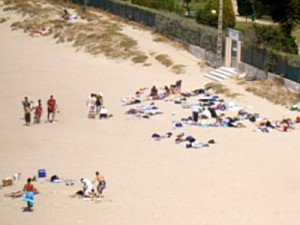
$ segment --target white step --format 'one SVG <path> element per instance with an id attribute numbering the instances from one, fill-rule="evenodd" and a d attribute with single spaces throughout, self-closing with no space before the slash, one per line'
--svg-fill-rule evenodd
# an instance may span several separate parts
<path id="1" fill-rule="evenodd" d="M 211 76 L 208 72 L 208 74 L 205 74 L 204 77 L 210 80 L 217 82 L 221 82 L 223 79 L 218 78 L 212 75 Z"/>
<path id="2" fill-rule="evenodd" d="M 220 68 L 214 70 L 204 75 L 205 78 L 218 82 L 220 82 L 232 76 L 237 74 L 237 72 L 235 68 L 220 67 Z"/>
<path id="3" fill-rule="evenodd" d="M 220 67 L 219 69 L 225 72 L 233 75 L 237 75 L 237 70 L 234 68 L 224 67 Z"/>

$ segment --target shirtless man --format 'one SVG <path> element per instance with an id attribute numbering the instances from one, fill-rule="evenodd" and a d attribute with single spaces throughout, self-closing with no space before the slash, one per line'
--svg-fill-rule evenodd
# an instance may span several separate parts
<path id="1" fill-rule="evenodd" d="M 95 172 L 96 176 L 93 182 L 93 183 L 98 182 L 97 190 L 101 198 L 102 196 L 103 198 L 103 194 L 102 193 L 106 186 L 106 184 L 104 176 L 102 175 L 97 171 Z"/>

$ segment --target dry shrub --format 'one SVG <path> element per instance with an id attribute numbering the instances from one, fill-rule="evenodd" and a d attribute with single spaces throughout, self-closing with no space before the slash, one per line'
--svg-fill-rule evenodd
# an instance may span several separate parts
<path id="1" fill-rule="evenodd" d="M 243 96 L 243 94 L 237 93 L 233 93 L 229 92 L 228 94 L 225 94 L 225 96 L 233 99 L 239 96 Z"/>
<path id="2" fill-rule="evenodd" d="M 244 80 L 240 80 L 236 83 L 239 85 L 245 85 L 246 83 L 246 81 Z"/>
<path id="3" fill-rule="evenodd" d="M 230 92 L 230 90 L 222 84 L 220 83 L 215 82 L 211 82 L 207 84 L 206 83 L 205 88 L 209 87 L 215 92 L 213 93 L 220 94 L 225 94 Z"/>
<path id="4" fill-rule="evenodd" d="M 274 81 L 270 80 L 248 82 L 246 85 L 246 91 L 250 92 L 260 97 L 264 98 L 273 103 L 276 104 L 284 106 L 288 106 L 296 104 L 300 102 L 300 96 L 298 93 L 294 93 L 288 90 L 283 86 L 284 82 L 283 78 L 279 78 Z"/>
<path id="5" fill-rule="evenodd" d="M 0 18 L 0 24 L 6 22 L 8 20 L 5 18 Z"/>
<path id="6" fill-rule="evenodd" d="M 183 68 L 186 66 L 182 65 L 174 65 L 173 67 L 172 65 L 171 71 L 176 74 L 181 74 L 185 73 L 185 69 Z"/>
<path id="7" fill-rule="evenodd" d="M 235 97 L 240 96 L 243 94 L 237 93 L 232 93 L 230 89 L 222 84 L 220 83 L 214 82 L 210 82 L 205 85 L 205 89 L 206 88 L 210 87 L 215 94 L 221 94 L 225 96 L 226 97 L 233 98 L 237 98 Z"/>
<path id="8" fill-rule="evenodd" d="M 130 59 L 136 63 L 143 63 L 145 67 L 152 65 L 145 63 L 148 58 L 145 54 L 138 50 L 137 46 L 137 41 L 125 35 L 120 32 L 122 29 L 119 23 L 115 22 L 114 17 L 100 10 L 89 9 L 87 13 L 83 15 L 86 20 L 73 22 L 60 19 L 49 19 L 62 13 L 62 8 L 73 8 L 80 16 L 82 12 L 82 6 L 75 5 L 68 2 L 57 0 L 51 0 L 47 1 L 47 6 L 44 2 L 24 0 L 5 0 L 6 10 L 12 10 L 16 13 L 25 17 L 24 20 L 11 24 L 12 29 L 21 29 L 26 32 L 33 28 L 45 27 L 56 41 L 58 43 L 70 42 L 75 47 L 77 51 L 81 50 L 89 53 L 93 55 L 97 55 L 102 54 L 109 58 L 124 59 Z M 172 65 L 173 63 L 167 55 L 160 55 L 156 57 L 162 64 L 168 67 Z M 105 14 L 107 16 L 101 16 L 97 15 L 98 10 Z M 179 72 L 181 68 L 178 66 L 173 69 Z M 103 18 L 109 17 L 109 20 Z"/>
<path id="9" fill-rule="evenodd" d="M 163 42 L 164 41 L 162 37 L 160 36 L 155 36 L 153 39 L 153 41 L 158 42 Z"/>
<path id="10" fill-rule="evenodd" d="M 164 54 L 159 54 L 161 55 L 158 55 L 154 58 L 161 63 L 163 65 L 167 67 L 170 67 L 173 63 L 171 59 L 170 59 L 168 55 Z"/>
<path id="11" fill-rule="evenodd" d="M 129 49 L 134 47 L 137 46 L 137 41 L 131 38 L 121 34 L 119 34 L 121 38 L 120 47 L 123 48 Z"/>
<path id="12" fill-rule="evenodd" d="M 153 32 L 152 31 L 152 35 L 154 35 L 153 41 L 157 42 L 161 42 L 174 46 L 172 47 L 176 47 L 178 49 L 185 49 L 185 47 L 181 44 L 172 40 L 165 36 L 163 36 L 157 33 Z"/>
<path id="13" fill-rule="evenodd" d="M 134 56 L 131 60 L 133 61 L 131 62 L 138 63 L 144 63 L 145 66 L 145 61 L 149 58 L 145 55 L 140 54 L 142 55 L 138 55 Z"/>

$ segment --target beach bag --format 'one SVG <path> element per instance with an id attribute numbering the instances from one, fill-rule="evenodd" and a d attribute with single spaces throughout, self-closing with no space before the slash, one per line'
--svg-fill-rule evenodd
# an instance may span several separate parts
<path id="1" fill-rule="evenodd" d="M 191 143 L 196 141 L 196 139 L 195 138 L 191 136 L 187 136 L 186 139 L 186 141 L 189 141 Z"/>
<path id="2" fill-rule="evenodd" d="M 252 115 L 249 115 L 249 121 L 251 122 L 255 122 L 256 121 L 256 117 Z"/>
<path id="3" fill-rule="evenodd" d="M 50 181 L 52 182 L 56 182 L 54 181 L 59 180 L 59 177 L 56 175 L 52 175 L 54 176 L 51 176 Z"/>

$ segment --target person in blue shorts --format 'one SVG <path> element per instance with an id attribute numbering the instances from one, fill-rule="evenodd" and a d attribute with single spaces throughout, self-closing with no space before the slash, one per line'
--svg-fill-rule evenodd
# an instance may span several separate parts
<path id="1" fill-rule="evenodd" d="M 97 171 L 95 172 L 96 176 L 93 182 L 93 183 L 98 182 L 97 188 L 98 194 L 99 192 L 100 197 L 103 197 L 103 193 L 102 195 L 104 189 L 106 188 L 106 182 L 104 176 L 102 175 Z"/>

